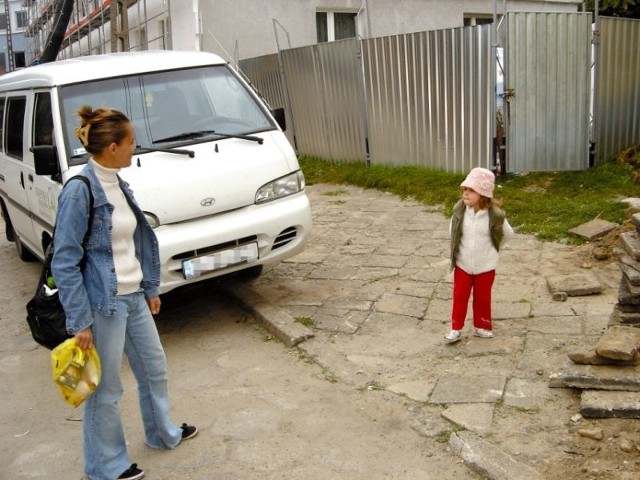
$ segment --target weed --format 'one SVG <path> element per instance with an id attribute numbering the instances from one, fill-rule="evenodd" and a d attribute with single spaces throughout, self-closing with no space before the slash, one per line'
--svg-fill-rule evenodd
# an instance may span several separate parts
<path id="1" fill-rule="evenodd" d="M 308 317 L 295 317 L 295 322 L 299 323 L 305 326 L 310 327 L 314 326 L 314 320 Z"/>

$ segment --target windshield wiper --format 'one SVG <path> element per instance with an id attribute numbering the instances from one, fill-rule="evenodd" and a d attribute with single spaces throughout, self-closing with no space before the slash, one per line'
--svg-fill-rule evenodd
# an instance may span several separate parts
<path id="1" fill-rule="evenodd" d="M 185 132 L 167 137 L 152 141 L 153 144 L 175 141 L 186 140 L 201 137 L 216 133 L 212 130 L 201 130 L 197 131 Z"/>
<path id="2" fill-rule="evenodd" d="M 178 154 L 183 155 L 187 155 L 191 158 L 195 157 L 195 152 L 191 150 L 183 149 L 164 149 L 152 147 L 146 147 L 136 146 L 136 151 L 135 149 L 134 154 L 141 154 L 151 152 L 160 152 Z"/>
<path id="3" fill-rule="evenodd" d="M 215 135 L 221 138 L 237 138 L 256 142 L 259 144 L 263 144 L 263 139 L 259 137 L 250 135 L 236 134 L 218 132 L 214 130 L 200 130 L 202 131 L 185 132 L 153 141 L 152 144 L 175 141 L 186 140 L 211 135 Z"/>
<path id="4" fill-rule="evenodd" d="M 236 134 L 218 132 L 212 131 L 212 133 L 214 133 L 222 139 L 227 138 L 235 138 L 247 140 L 252 141 L 254 141 L 261 145 L 265 141 L 260 137 L 250 135 Z"/>

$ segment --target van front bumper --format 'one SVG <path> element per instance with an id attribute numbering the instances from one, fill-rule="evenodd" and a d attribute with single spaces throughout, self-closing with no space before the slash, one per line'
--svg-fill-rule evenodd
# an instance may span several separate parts
<path id="1" fill-rule="evenodd" d="M 288 197 L 259 205 L 253 205 L 232 211 L 179 223 L 160 226 L 154 230 L 159 241 L 161 268 L 161 292 L 165 293 L 180 286 L 219 276 L 253 266 L 271 263 L 288 258 L 302 251 L 310 236 L 312 223 L 310 204 L 304 191 Z M 184 260 L 256 242 L 258 247 L 258 260 L 232 265 L 203 274 L 186 280 L 182 269 Z"/>

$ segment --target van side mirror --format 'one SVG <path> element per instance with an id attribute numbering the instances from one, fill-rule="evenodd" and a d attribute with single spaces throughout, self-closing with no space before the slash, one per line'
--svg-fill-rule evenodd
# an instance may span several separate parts
<path id="1" fill-rule="evenodd" d="M 282 130 L 282 131 L 286 131 L 286 126 L 285 109 L 282 107 L 277 107 L 279 108 L 272 109 L 271 113 Z"/>
<path id="2" fill-rule="evenodd" d="M 60 173 L 58 163 L 57 147 L 50 145 L 38 145 L 30 148 L 30 152 L 32 152 L 34 156 L 35 173 L 38 175 L 55 175 Z"/>

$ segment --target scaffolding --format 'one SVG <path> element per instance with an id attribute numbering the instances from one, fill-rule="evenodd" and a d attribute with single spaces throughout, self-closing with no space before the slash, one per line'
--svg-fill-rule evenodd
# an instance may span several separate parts
<path id="1" fill-rule="evenodd" d="M 73 12 L 58 55 L 60 59 L 104 53 L 156 49 L 170 49 L 170 28 L 168 0 L 74 0 Z M 28 25 L 25 32 L 25 36 L 33 38 L 30 64 L 37 60 L 52 30 L 56 2 L 61 0 L 23 0 L 23 5 L 27 10 Z"/>

